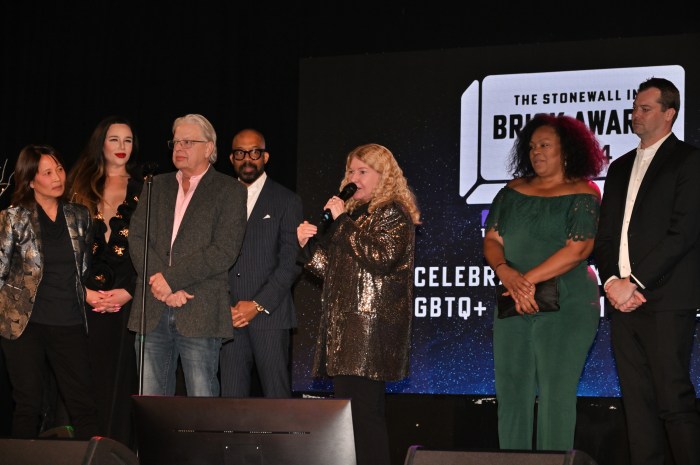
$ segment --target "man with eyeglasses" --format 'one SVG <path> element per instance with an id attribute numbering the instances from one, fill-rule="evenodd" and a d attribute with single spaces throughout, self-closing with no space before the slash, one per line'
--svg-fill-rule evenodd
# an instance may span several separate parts
<path id="1" fill-rule="evenodd" d="M 265 172 L 265 166 L 269 159 L 264 137 L 258 130 L 244 129 L 233 137 L 230 159 L 239 181 L 248 188 L 247 210 L 248 222 L 241 253 L 229 274 L 231 301 L 230 316 L 234 331 L 233 340 L 224 343 L 221 353 L 220 370 L 223 397 L 249 397 L 251 393 L 253 365 L 256 367 L 264 397 L 286 398 L 292 395 L 289 367 L 290 332 L 297 325 L 291 287 L 302 270 L 296 261 L 299 250 L 295 227 L 303 220 L 302 202 L 298 195 L 269 178 Z"/>
<path id="2" fill-rule="evenodd" d="M 228 271 L 238 256 L 246 226 L 246 189 L 230 177 L 216 171 L 212 165 L 217 160 L 216 133 L 210 122 L 203 115 L 189 114 L 174 120 L 173 139 L 168 143 L 177 172 L 154 176 L 151 191 L 147 273 L 143 276 L 145 228 L 148 202 L 140 202 L 132 217 L 129 236 L 129 250 L 138 275 L 134 310 L 140 310 L 144 280 L 150 287 L 146 291 L 143 333 L 137 337 L 136 347 L 139 361 L 143 342 L 142 395 L 175 395 L 177 360 L 181 360 L 187 396 L 217 397 L 221 393 L 217 375 L 221 340 L 232 336 L 228 292 Z M 141 334 L 141 311 L 132 311 L 128 328 Z M 140 199 L 147 199 L 146 185 Z"/>

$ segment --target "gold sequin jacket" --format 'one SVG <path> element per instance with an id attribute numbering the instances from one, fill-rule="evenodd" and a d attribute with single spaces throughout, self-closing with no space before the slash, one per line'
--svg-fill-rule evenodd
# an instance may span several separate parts
<path id="1" fill-rule="evenodd" d="M 20 206 L 12 206 L 0 212 L 0 336 L 9 339 L 17 339 L 25 329 L 30 319 L 37 291 L 41 281 L 43 269 L 41 235 L 37 208 L 30 210 Z M 82 281 L 89 266 L 89 246 L 92 240 L 90 231 L 91 219 L 86 207 L 73 203 L 62 203 L 67 225 L 73 248 L 77 273 L 76 292 L 80 306 L 84 310 L 85 292 Z M 83 320 L 87 331 L 87 321 L 83 311 Z"/>
<path id="2" fill-rule="evenodd" d="M 315 375 L 354 375 L 382 381 L 397 381 L 408 375 L 412 310 L 415 227 L 406 211 L 397 202 L 378 207 L 374 212 L 361 214 L 355 221 L 347 214 L 340 215 L 332 224 L 324 238 L 314 244 L 309 261 L 305 265 L 306 269 L 323 280 L 321 318 L 314 363 Z"/>

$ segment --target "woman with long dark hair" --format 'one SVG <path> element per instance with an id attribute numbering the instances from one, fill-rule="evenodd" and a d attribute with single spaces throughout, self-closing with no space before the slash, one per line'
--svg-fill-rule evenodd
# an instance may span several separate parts
<path id="1" fill-rule="evenodd" d="M 134 333 L 127 329 L 136 276 L 128 251 L 128 234 L 131 215 L 136 207 L 143 183 L 136 165 L 138 143 L 131 124 L 127 119 L 119 116 L 108 116 L 97 125 L 69 176 L 69 192 L 72 200 L 87 206 L 93 219 L 94 242 L 91 249 L 92 257 L 91 269 L 86 281 L 87 293 L 87 316 L 90 327 L 88 342 L 91 366 L 95 384 L 97 405 L 100 419 L 100 434 L 133 446 L 133 435 L 131 421 L 131 395 L 137 393 L 136 356 L 134 350 Z"/>

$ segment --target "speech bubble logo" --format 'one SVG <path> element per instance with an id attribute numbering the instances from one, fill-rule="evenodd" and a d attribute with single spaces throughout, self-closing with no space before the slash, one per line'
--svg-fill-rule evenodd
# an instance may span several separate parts
<path id="1" fill-rule="evenodd" d="M 678 65 L 499 75 L 486 76 L 481 84 L 475 80 L 466 89 L 461 98 L 460 168 L 460 196 L 466 196 L 467 204 L 490 204 L 497 193 L 511 178 L 507 170 L 508 157 L 518 131 L 537 113 L 565 114 L 581 120 L 593 131 L 611 159 L 622 155 L 638 145 L 639 139 L 632 131 L 630 124 L 631 110 L 638 84 L 651 77 L 663 77 L 673 82 L 681 93 L 681 109 L 673 131 L 680 139 L 684 138 L 685 69 Z M 602 192 L 605 172 L 596 181 Z"/>

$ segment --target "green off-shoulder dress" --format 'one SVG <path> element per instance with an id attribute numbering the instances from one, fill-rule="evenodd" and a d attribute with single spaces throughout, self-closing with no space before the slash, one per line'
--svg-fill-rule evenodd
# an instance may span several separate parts
<path id="1" fill-rule="evenodd" d="M 600 311 L 600 300 L 598 280 L 586 259 L 558 278 L 560 311 L 499 319 L 494 314 L 494 355 L 498 416 L 499 443 L 502 449 L 531 449 L 535 400 L 537 396 L 537 425 L 536 446 L 537 450 L 567 450 L 572 448 L 576 421 L 576 396 L 578 384 L 588 352 L 596 336 Z M 566 245 L 567 240 L 587 240 L 595 237 L 599 213 L 599 199 L 591 194 L 575 194 L 552 197 L 529 196 L 504 186 L 492 202 L 485 228 L 496 230 L 503 239 L 506 261 L 523 274 Z"/>

